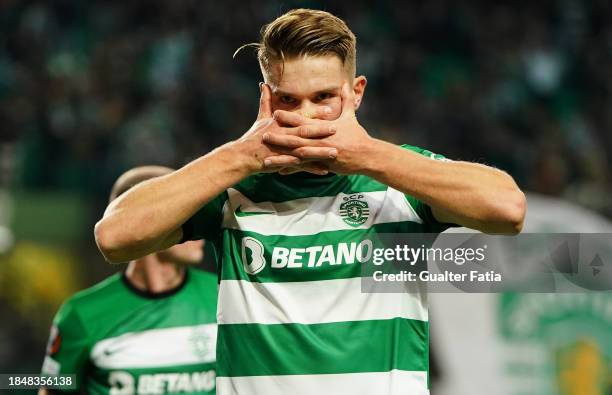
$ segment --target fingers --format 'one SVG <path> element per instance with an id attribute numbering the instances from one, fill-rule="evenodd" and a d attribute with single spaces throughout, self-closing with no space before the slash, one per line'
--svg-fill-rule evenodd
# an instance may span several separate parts
<path id="1" fill-rule="evenodd" d="M 350 84 L 347 82 L 343 84 L 341 93 L 342 105 L 342 110 L 341 117 L 355 117 L 355 99 L 353 90 L 351 88 Z"/>
<path id="2" fill-rule="evenodd" d="M 263 141 L 268 144 L 271 144 L 289 148 L 296 148 L 311 144 L 309 140 L 297 136 L 277 133 L 266 133 L 263 137 Z"/>
<path id="3" fill-rule="evenodd" d="M 305 114 L 301 114 L 296 112 L 292 112 L 281 110 L 276 110 L 274 113 L 274 119 L 278 121 L 281 124 L 292 126 L 298 126 L 315 123 L 315 119 L 324 119 L 332 113 L 331 107 L 327 106 L 321 106 L 314 109 L 312 113 Z"/>
<path id="4" fill-rule="evenodd" d="M 291 151 L 291 155 L 306 161 L 319 160 L 327 160 L 334 159 L 338 156 L 338 151 L 336 148 L 324 147 L 300 147 Z"/>
<path id="5" fill-rule="evenodd" d="M 313 115 L 313 118 L 323 118 L 329 116 L 332 112 L 332 108 L 328 106 L 320 106 L 322 107 L 317 107 Z"/>
<path id="6" fill-rule="evenodd" d="M 292 150 L 285 154 L 281 154 L 268 157 L 264 159 L 264 168 L 279 167 L 305 167 L 309 162 L 325 160 L 335 159 L 338 153 L 336 148 L 322 147 L 301 147 L 296 149 Z"/>
<path id="7" fill-rule="evenodd" d="M 322 175 L 326 175 L 330 172 L 327 166 L 318 162 L 312 162 L 307 164 L 303 167 L 303 171 L 304 171 L 315 174 Z"/>
<path id="8" fill-rule="evenodd" d="M 298 126 L 305 125 L 312 122 L 308 119 L 295 112 L 291 112 L 280 110 L 276 110 L 273 115 L 275 120 L 280 124 L 283 124 L 289 126 Z"/>
<path id="9" fill-rule="evenodd" d="M 294 165 L 300 165 L 301 159 L 294 156 L 288 155 L 274 155 L 276 156 L 267 157 L 264 161 L 264 168 L 285 167 Z"/>
<path id="10" fill-rule="evenodd" d="M 260 120 L 266 118 L 272 118 L 272 109 L 271 98 L 272 96 L 270 88 L 266 83 L 260 83 L 260 90 L 261 92 L 259 104 L 259 109 L 258 113 L 257 120 Z"/>
<path id="11" fill-rule="evenodd" d="M 278 173 L 282 175 L 288 175 L 303 171 L 302 169 L 295 167 L 285 167 L 278 170 Z"/>
<path id="12" fill-rule="evenodd" d="M 336 133 L 335 127 L 328 124 L 323 124 L 321 125 L 306 125 L 294 128 L 284 129 L 286 133 L 266 133 L 261 137 L 265 143 L 277 145 L 292 148 L 309 145 L 320 144 L 316 139 L 328 137 Z"/>
<path id="13" fill-rule="evenodd" d="M 279 170 L 278 173 L 284 175 L 294 174 L 295 173 L 305 171 L 303 172 L 308 172 L 313 174 L 322 175 L 327 175 L 329 172 L 328 168 L 325 165 L 318 162 L 314 162 L 305 164 L 301 167 L 286 167 Z"/>
<path id="14" fill-rule="evenodd" d="M 317 125 L 305 125 L 293 128 L 286 128 L 287 134 L 296 136 L 301 137 L 305 139 L 309 139 L 324 138 L 332 135 L 336 133 L 336 129 L 335 126 L 328 124 L 319 124 Z"/>

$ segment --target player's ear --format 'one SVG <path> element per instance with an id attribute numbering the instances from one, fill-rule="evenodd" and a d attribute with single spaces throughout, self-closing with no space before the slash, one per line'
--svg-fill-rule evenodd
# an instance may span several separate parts
<path id="1" fill-rule="evenodd" d="M 365 76 L 362 75 L 355 78 L 354 77 L 353 84 L 354 100 L 355 110 L 358 109 L 362 101 L 367 83 L 367 80 Z"/>

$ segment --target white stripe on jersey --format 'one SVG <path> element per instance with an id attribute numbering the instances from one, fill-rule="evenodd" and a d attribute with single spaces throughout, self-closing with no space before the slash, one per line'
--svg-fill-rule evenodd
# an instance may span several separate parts
<path id="1" fill-rule="evenodd" d="M 217 377 L 217 394 L 222 395 L 264 394 L 269 395 L 310 395 L 314 394 L 321 395 L 336 395 L 340 394 L 361 395 L 383 394 L 388 395 L 428 395 L 427 382 L 427 372 L 392 370 L 388 372 L 376 372 L 337 374 L 305 375 L 252 376 L 238 377 Z"/>
<path id="2" fill-rule="evenodd" d="M 416 283 L 407 281 L 405 293 L 383 293 L 385 284 L 379 285 L 383 290 L 362 290 L 362 278 L 355 278 L 302 282 L 260 283 L 241 280 L 222 280 L 220 286 L 219 299 L 224 301 L 218 308 L 217 316 L 219 324 L 239 324 L 246 323 L 269 324 L 293 323 L 312 324 L 348 321 L 381 320 L 399 317 L 424 321 L 428 321 L 428 314 L 425 295 L 420 292 Z"/>
<path id="3" fill-rule="evenodd" d="M 342 193 L 334 196 L 303 198 L 279 203 L 273 202 L 263 202 L 255 203 L 235 189 L 231 188 L 227 190 L 229 197 L 223 208 L 223 227 L 255 232 L 264 235 L 300 236 L 317 234 L 321 232 L 343 230 L 368 229 L 374 224 L 391 223 L 410 221 L 422 224 L 423 221 L 408 202 L 404 194 L 392 188 L 383 191 L 355 193 L 351 195 Z M 345 222 L 340 214 L 340 205 L 346 202 L 345 198 L 356 195 L 362 195 L 361 200 L 367 202 L 369 211 L 366 221 L 362 224 L 354 227 Z M 247 215 L 237 216 L 235 212 L 238 209 Z"/>
<path id="4" fill-rule="evenodd" d="M 155 367 L 168 367 L 212 362 L 216 361 L 217 324 L 203 324 L 201 325 L 165 328 L 126 333 L 117 337 L 107 338 L 96 343 L 92 349 L 90 357 L 94 365 L 102 369 L 133 369 Z"/>

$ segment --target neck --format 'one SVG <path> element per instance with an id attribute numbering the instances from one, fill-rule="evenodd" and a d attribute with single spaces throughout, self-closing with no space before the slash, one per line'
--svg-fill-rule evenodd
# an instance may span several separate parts
<path id="1" fill-rule="evenodd" d="M 185 275 L 185 270 L 184 266 L 173 263 L 160 260 L 157 254 L 152 254 L 130 262 L 125 273 L 127 280 L 137 289 L 145 292 L 156 293 L 161 293 L 169 291 L 179 286 L 183 280 Z"/>

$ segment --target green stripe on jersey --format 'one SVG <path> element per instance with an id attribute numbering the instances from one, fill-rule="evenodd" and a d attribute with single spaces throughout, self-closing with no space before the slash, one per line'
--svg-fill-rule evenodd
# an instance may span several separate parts
<path id="1" fill-rule="evenodd" d="M 117 393 L 122 389 L 127 393 L 170 394 L 174 393 L 191 394 L 212 394 L 214 390 L 210 383 L 214 383 L 217 327 L 216 320 L 217 276 L 189 268 L 183 285 L 164 295 L 150 295 L 134 290 L 122 275 L 116 274 L 96 285 L 74 295 L 64 303 L 55 317 L 50 344 L 42 369 L 44 374 L 75 374 L 78 381 L 87 393 L 107 395 Z M 190 373 L 187 377 L 176 374 L 180 372 Z"/>
<path id="2" fill-rule="evenodd" d="M 278 324 L 272 325 L 242 324 L 220 325 L 218 337 L 218 376 L 248 376 L 374 372 L 385 372 L 394 369 L 413 371 L 426 371 L 428 367 L 428 322 L 397 318 L 388 320 L 355 321 L 308 325 L 298 324 Z"/>
<path id="3" fill-rule="evenodd" d="M 198 365 L 178 365 L 158 371 L 147 369 L 131 369 L 108 371 L 97 370 L 93 372 L 87 388 L 89 395 L 104 395 L 109 394 L 108 383 L 112 383 L 116 393 L 122 388 L 127 393 L 131 390 L 133 395 L 144 394 L 198 394 L 215 392 L 216 368 L 216 363 L 206 363 Z"/>
<path id="4" fill-rule="evenodd" d="M 310 281 L 362 277 L 362 269 L 358 254 L 359 244 L 366 240 L 371 240 L 376 248 L 379 244 L 376 234 L 387 233 L 412 233 L 419 230 L 420 225 L 412 222 L 378 224 L 369 229 L 322 232 L 314 236 L 266 236 L 256 233 L 226 228 L 223 240 L 223 250 L 226 258 L 223 263 L 221 270 L 221 280 L 234 280 L 238 279 L 256 282 L 273 282 Z M 250 237 L 260 242 L 263 247 L 263 257 L 267 264 L 255 275 L 249 273 L 244 270 L 242 252 L 242 240 L 246 237 Z M 282 261 L 272 268 L 273 257 L 280 252 L 285 253 L 293 249 L 304 249 L 300 255 L 301 259 L 293 259 L 293 265 L 282 266 Z M 253 250 L 245 249 L 245 256 L 247 260 L 252 260 Z M 277 257 L 276 262 L 288 259 L 287 255 Z M 377 270 L 369 263 L 365 269 L 371 271 Z M 333 256 L 326 254 L 331 248 Z M 366 270 L 365 275 L 371 273 Z"/>
<path id="5" fill-rule="evenodd" d="M 244 194 L 248 194 L 250 199 L 254 202 L 282 202 L 301 198 L 334 196 L 340 193 L 351 194 L 359 192 L 370 192 L 387 190 L 387 186 L 373 179 L 357 175 L 345 176 L 330 175 L 326 176 L 314 176 L 306 173 L 289 176 L 284 176 L 276 173 L 274 174 L 258 174 L 250 177 L 236 186 L 237 190 Z"/>
<path id="6" fill-rule="evenodd" d="M 322 377 L 334 374 L 356 373 L 364 381 L 367 373 L 390 373 L 372 380 L 392 380 L 394 372 L 405 372 L 395 386 L 387 386 L 378 394 L 426 393 L 428 364 L 428 329 L 426 296 L 417 288 L 403 294 L 374 295 L 361 293 L 362 261 L 355 250 L 369 241 L 372 247 L 378 246 L 377 237 L 383 233 L 437 233 L 447 227 L 435 220 L 429 207 L 421 201 L 363 175 L 321 177 L 304 174 L 285 176 L 274 174 L 259 174 L 248 178 L 229 189 L 194 215 L 184 226 L 185 234 L 210 239 L 217 252 L 217 268 L 220 280 L 218 350 L 218 373 L 229 392 L 234 393 L 239 388 L 249 388 L 249 393 L 258 395 L 256 387 L 264 393 L 277 376 L 312 377 L 315 382 L 309 388 L 325 385 Z M 434 160 L 441 157 L 416 147 L 402 146 Z"/>

